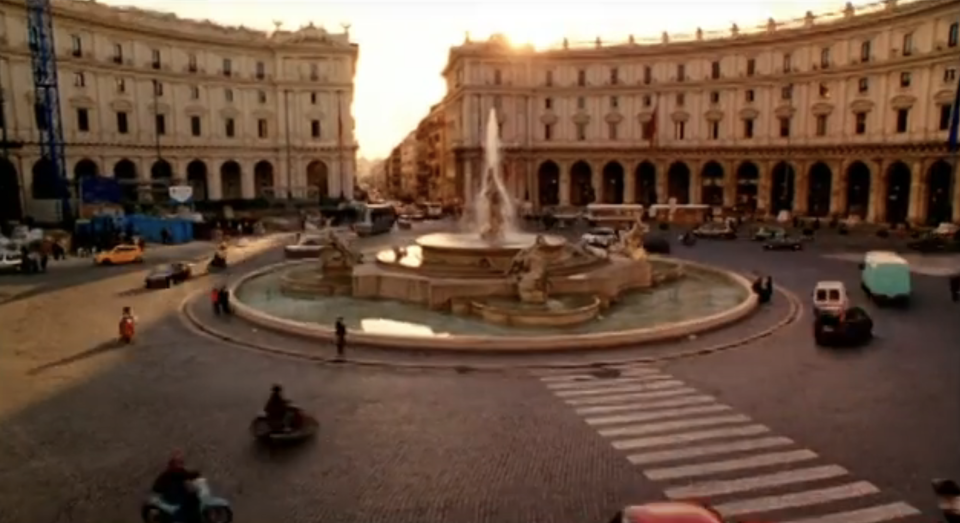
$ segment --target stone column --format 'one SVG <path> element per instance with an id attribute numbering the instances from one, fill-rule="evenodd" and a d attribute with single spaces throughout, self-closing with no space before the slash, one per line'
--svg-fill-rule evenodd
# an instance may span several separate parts
<path id="1" fill-rule="evenodd" d="M 923 208 L 926 198 L 923 181 L 925 163 L 921 160 L 915 160 L 910 163 L 911 171 L 910 199 L 908 210 L 908 222 L 912 225 L 919 225 L 923 223 L 925 215 Z"/>
<path id="2" fill-rule="evenodd" d="M 846 174 L 847 161 L 842 160 L 840 161 L 832 161 L 828 163 L 833 173 L 833 179 L 831 185 L 831 196 L 829 214 L 834 215 L 845 215 L 848 207 L 847 196 L 847 186 L 848 182 Z"/>
<path id="3" fill-rule="evenodd" d="M 733 160 L 727 160 L 722 162 L 724 170 L 723 187 L 723 207 L 730 208 L 736 204 L 737 184 L 738 183 L 736 169 L 738 161 Z"/>
<path id="4" fill-rule="evenodd" d="M 809 160 L 797 160 L 791 162 L 794 166 L 794 191 L 793 214 L 800 216 L 805 215 L 808 211 L 809 165 Z"/>
<path id="5" fill-rule="evenodd" d="M 669 199 L 668 188 L 668 173 L 667 171 L 671 162 L 666 160 L 655 160 L 656 172 L 656 181 L 657 203 L 662 204 L 667 204 Z"/>
<path id="6" fill-rule="evenodd" d="M 757 211 L 758 215 L 763 216 L 769 215 L 771 210 L 770 191 L 772 183 L 772 161 L 768 160 L 763 160 L 756 162 L 759 172 L 759 177 L 757 187 Z"/>
<path id="7" fill-rule="evenodd" d="M 239 162 L 241 166 L 241 193 L 243 199 L 252 199 L 256 197 L 256 190 L 254 182 L 254 165 L 252 161 L 248 160 Z M 331 187 L 333 194 L 339 194 L 338 188 L 339 182 L 334 176 L 334 182 Z"/>
<path id="8" fill-rule="evenodd" d="M 207 176 L 207 189 L 208 193 L 207 198 L 210 200 L 221 200 L 223 197 L 220 170 L 220 162 L 214 162 L 214 165 L 208 169 Z"/>
<path id="9" fill-rule="evenodd" d="M 570 206 L 570 190 L 571 180 L 569 171 L 571 163 L 569 161 L 565 161 L 558 164 L 560 171 L 559 197 L 560 205 L 565 206 Z"/>
<path id="10" fill-rule="evenodd" d="M 871 186 L 870 203 L 868 212 L 867 221 L 873 223 L 880 223 L 885 221 L 886 209 L 886 199 L 887 175 L 883 160 L 875 160 L 871 162 L 871 171 L 876 173 L 872 180 Z"/>
<path id="11" fill-rule="evenodd" d="M 691 171 L 690 176 L 690 194 L 688 195 L 689 201 L 693 204 L 698 204 L 702 203 L 703 183 L 702 171 L 704 163 L 702 160 L 696 160 L 688 163 Z"/>
<path id="12" fill-rule="evenodd" d="M 606 189 L 603 177 L 602 169 L 604 164 L 602 162 L 594 161 L 589 161 L 588 163 L 591 168 L 591 183 L 595 198 L 594 202 L 590 203 L 606 203 L 605 199 Z"/>
<path id="13" fill-rule="evenodd" d="M 636 177 L 633 170 L 629 171 L 625 169 L 624 176 L 625 177 L 623 186 L 625 192 L 623 201 L 628 204 L 632 204 L 636 203 L 635 195 L 636 185 Z"/>

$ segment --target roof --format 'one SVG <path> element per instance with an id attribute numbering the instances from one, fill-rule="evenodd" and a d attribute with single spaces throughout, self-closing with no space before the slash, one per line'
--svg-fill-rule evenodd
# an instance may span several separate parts
<path id="1" fill-rule="evenodd" d="M 865 263 L 870 264 L 897 264 L 908 265 L 908 262 L 896 253 L 891 251 L 872 251 L 865 254 Z"/>
<path id="2" fill-rule="evenodd" d="M 820 281 L 816 283 L 816 288 L 821 289 L 829 289 L 834 288 L 836 289 L 841 288 L 845 288 L 845 284 L 840 281 Z"/>

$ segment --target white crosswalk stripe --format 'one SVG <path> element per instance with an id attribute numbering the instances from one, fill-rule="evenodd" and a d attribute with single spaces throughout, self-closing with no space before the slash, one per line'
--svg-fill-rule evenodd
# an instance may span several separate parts
<path id="1" fill-rule="evenodd" d="M 596 368 L 595 372 L 572 369 L 545 373 L 537 376 L 551 393 L 568 405 L 616 449 L 622 451 L 629 462 L 639 467 L 645 477 L 662 485 L 667 499 L 710 498 L 712 506 L 726 517 L 764 518 L 773 512 L 777 521 L 792 523 L 881 523 L 917 516 L 921 512 L 906 503 L 885 499 L 879 489 L 869 482 L 858 480 L 841 466 L 824 462 L 814 451 L 801 448 L 791 439 L 774 434 L 764 425 L 652 366 L 624 364 L 612 366 L 618 373 Z"/>

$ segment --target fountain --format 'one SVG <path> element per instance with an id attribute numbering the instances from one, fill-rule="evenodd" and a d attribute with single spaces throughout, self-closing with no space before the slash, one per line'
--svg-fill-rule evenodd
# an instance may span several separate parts
<path id="1" fill-rule="evenodd" d="M 510 343 L 498 335 L 497 348 L 525 348 L 535 339 L 556 338 L 557 329 L 579 333 L 551 343 L 558 348 L 579 336 L 579 342 L 597 346 L 636 341 L 636 336 L 617 338 L 598 326 L 609 322 L 606 317 L 618 317 L 616 331 L 620 334 L 637 326 L 617 304 L 642 300 L 635 291 L 651 292 L 655 287 L 667 287 L 685 276 L 684 265 L 663 260 L 651 260 L 642 246 L 647 227 L 639 220 L 614 248 L 603 250 L 569 242 L 559 236 L 519 232 L 514 203 L 500 175 L 501 163 L 495 111 L 491 111 L 486 133 L 485 162 L 480 191 L 460 232 L 426 234 L 411 244 L 377 252 L 369 264 L 350 250 L 330 228 L 322 236 L 325 248 L 319 263 L 311 261 L 285 267 L 279 277 L 281 295 L 298 300 L 311 297 L 329 303 L 338 316 L 363 304 L 390 303 L 391 317 L 414 317 L 418 315 L 440 315 L 450 321 L 473 321 L 479 331 L 486 325 L 524 335 Z M 748 282 L 725 277 L 711 280 L 709 288 L 724 289 L 726 298 L 716 298 L 723 311 L 734 308 L 740 318 L 752 309 Z M 423 346 L 423 331 L 396 333 L 397 321 L 382 317 L 362 319 L 359 328 L 368 332 L 390 330 L 386 344 Z M 269 327 L 270 321 L 261 312 L 246 308 L 247 301 L 268 309 L 274 305 L 263 303 L 263 295 L 274 296 L 275 280 L 269 284 L 246 293 L 242 284 L 236 289 L 239 314 Z M 458 341 L 477 344 L 482 338 L 475 336 L 443 336 L 431 331 L 430 343 L 450 348 Z M 293 308 L 306 305 L 290 302 L 282 315 L 300 318 Z M 691 283 L 698 285 L 704 272 L 700 270 Z M 723 314 L 711 308 L 712 318 Z M 687 319 L 680 305 L 675 309 Z"/>

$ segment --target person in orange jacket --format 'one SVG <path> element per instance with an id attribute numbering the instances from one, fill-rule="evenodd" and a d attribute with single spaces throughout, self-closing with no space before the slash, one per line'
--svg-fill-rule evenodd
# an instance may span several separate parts
<path id="1" fill-rule="evenodd" d="M 213 308 L 214 314 L 219 315 L 223 312 L 222 307 L 222 303 L 220 295 L 220 288 L 215 287 L 211 290 L 210 297 Z"/>

